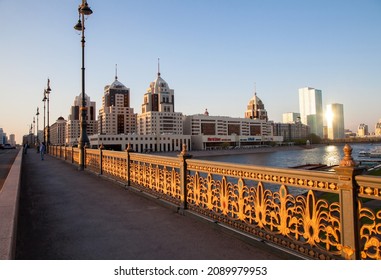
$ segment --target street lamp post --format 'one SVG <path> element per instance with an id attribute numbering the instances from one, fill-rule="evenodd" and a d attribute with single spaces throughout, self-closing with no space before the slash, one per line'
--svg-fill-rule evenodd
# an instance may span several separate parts
<path id="1" fill-rule="evenodd" d="M 39 115 L 39 108 L 37 107 L 36 117 L 37 121 L 37 145 L 39 145 L 39 135 L 38 137 L 39 129 L 38 117 Z"/>
<path id="2" fill-rule="evenodd" d="M 50 80 L 48 77 L 47 84 L 47 89 L 45 90 L 46 94 L 45 95 L 47 98 L 47 134 L 46 139 L 47 137 L 45 144 L 46 148 L 46 152 L 49 153 L 50 137 L 50 133 L 49 116 L 49 96 L 51 91 L 50 84 Z"/>
<path id="3" fill-rule="evenodd" d="M 36 135 L 36 127 L 35 122 L 36 124 L 35 117 L 33 117 L 33 118 L 33 135 Z M 34 143 L 36 146 L 36 138 L 35 136 Z"/>
<path id="4" fill-rule="evenodd" d="M 85 15 L 87 16 L 92 14 L 92 11 L 88 5 L 87 0 L 82 0 L 82 4 L 78 8 L 79 17 L 78 22 L 74 27 L 75 30 L 80 31 L 82 35 L 81 39 L 82 47 L 82 69 L 81 67 L 82 73 L 82 103 L 80 108 L 81 112 L 80 123 L 80 132 L 79 147 L 80 151 L 79 168 L 80 170 L 84 170 L 85 162 L 85 147 L 89 142 L 86 130 L 87 125 L 86 121 L 87 115 L 87 111 L 85 95 L 85 31 Z"/>
<path id="5" fill-rule="evenodd" d="M 44 89 L 42 102 L 44 103 L 44 116 L 43 133 L 43 141 L 46 145 L 46 102 L 47 98 L 46 93 L 46 89 Z"/>

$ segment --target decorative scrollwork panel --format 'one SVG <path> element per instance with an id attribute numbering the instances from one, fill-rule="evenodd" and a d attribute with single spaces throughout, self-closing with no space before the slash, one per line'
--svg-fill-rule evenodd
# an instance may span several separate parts
<path id="1" fill-rule="evenodd" d="M 199 169 L 188 174 L 188 195 L 187 200 L 191 209 L 240 229 L 267 239 L 284 246 L 291 247 L 301 253 L 320 258 L 331 258 L 335 256 L 339 258 L 341 254 L 340 245 L 340 208 L 338 202 L 329 203 L 323 199 L 319 199 L 311 189 L 306 191 L 302 194 L 295 195 L 289 193 L 289 189 L 286 184 L 281 184 L 275 191 L 272 183 L 271 189 L 267 188 L 265 182 L 249 180 L 250 185 L 241 177 L 237 179 L 218 174 L 200 172 Z"/>
<path id="2" fill-rule="evenodd" d="M 85 160 L 86 158 L 86 162 L 85 164 L 88 169 L 93 171 L 94 172 L 99 172 L 100 170 L 100 156 L 98 151 L 90 151 L 86 150 L 86 155 Z"/>
<path id="3" fill-rule="evenodd" d="M 381 260 L 381 202 L 378 208 L 365 207 L 363 203 L 359 202 L 359 210 L 360 230 L 361 252 L 361 259 L 370 259 Z"/>
<path id="4" fill-rule="evenodd" d="M 172 164 L 165 165 L 164 161 L 157 161 L 145 162 L 134 160 L 130 160 L 130 182 L 136 187 L 153 194 L 158 196 L 173 203 L 180 204 L 181 197 L 179 168 Z"/>

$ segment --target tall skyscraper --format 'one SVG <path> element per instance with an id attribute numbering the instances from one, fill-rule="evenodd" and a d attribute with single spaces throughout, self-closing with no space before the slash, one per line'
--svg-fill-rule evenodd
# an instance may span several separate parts
<path id="1" fill-rule="evenodd" d="M 116 79 L 111 85 L 105 87 L 105 93 L 103 99 L 103 106 L 99 112 L 99 134 L 90 136 L 89 139 L 92 146 L 97 148 L 101 145 L 107 149 L 120 150 L 124 150 L 128 147 L 137 152 L 181 151 L 185 143 L 190 150 L 192 145 L 190 135 L 183 135 L 183 114 L 174 112 L 174 90 L 170 88 L 158 71 L 158 76 L 149 86 L 144 96 L 141 114 L 134 114 L 133 110 L 130 106 L 130 89 L 126 87 Z"/>
<path id="2" fill-rule="evenodd" d="M 142 107 L 142 113 L 138 115 L 138 120 L 139 134 L 143 135 L 152 134 L 160 135 L 161 134 L 183 134 L 183 117 L 182 113 L 175 112 L 174 90 L 169 88 L 169 86 L 165 80 L 161 76 L 160 72 L 158 72 L 157 77 L 153 82 L 151 82 L 144 96 Z"/>
<path id="3" fill-rule="evenodd" d="M 319 137 L 323 137 L 323 116 L 322 95 L 322 91 L 320 90 L 308 87 L 299 89 L 299 102 L 301 122 L 306 125 L 310 126 L 310 132 L 315 134 L 319 136 Z"/>
<path id="4" fill-rule="evenodd" d="M 344 115 L 343 104 L 334 103 L 332 104 L 328 104 L 326 107 L 326 119 L 327 129 L 328 139 L 341 139 L 345 138 L 344 127 Z"/>
<path id="5" fill-rule="evenodd" d="M 133 108 L 130 107 L 130 89 L 128 88 L 120 82 L 118 80 L 117 76 L 115 76 L 115 81 L 110 85 L 105 86 L 104 91 L 104 95 L 102 99 L 102 107 L 99 111 L 98 121 L 99 119 L 98 128 L 98 134 L 111 134 L 115 135 L 120 134 L 125 134 L 136 133 L 136 115 L 134 112 Z"/>
<path id="6" fill-rule="evenodd" d="M 82 94 L 76 96 L 72 108 L 71 106 L 71 111 L 68 117 L 66 128 L 66 144 L 72 145 L 77 144 L 80 136 L 80 108 L 82 105 Z M 89 96 L 85 94 L 85 98 L 88 109 L 87 114 L 87 128 L 86 126 L 87 135 L 91 135 L 97 133 L 96 109 L 96 103 L 93 101 L 91 101 Z"/>

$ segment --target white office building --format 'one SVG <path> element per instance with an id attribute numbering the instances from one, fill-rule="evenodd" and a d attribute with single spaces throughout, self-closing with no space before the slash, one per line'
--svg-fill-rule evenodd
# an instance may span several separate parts
<path id="1" fill-rule="evenodd" d="M 299 102 L 301 122 L 306 125 L 310 126 L 310 132 L 315 134 L 319 136 L 319 137 L 323 137 L 323 114 L 322 95 L 322 91 L 320 90 L 308 87 L 299 89 Z"/>

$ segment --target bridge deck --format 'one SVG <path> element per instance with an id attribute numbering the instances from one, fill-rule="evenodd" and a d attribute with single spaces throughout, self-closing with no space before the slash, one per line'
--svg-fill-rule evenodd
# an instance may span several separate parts
<path id="1" fill-rule="evenodd" d="M 256 259 L 267 260 L 292 259 L 293 257 L 267 245 L 256 242 L 251 242 L 208 222 L 204 222 L 189 215 L 180 215 L 174 209 L 124 188 L 119 184 L 87 172 L 78 171 L 76 166 L 46 155 L 42 162 L 38 154 L 29 150 L 24 159 L 20 200 L 19 220 L 16 253 L 16 259 L 56 259 L 75 260 L 150 259 L 154 260 L 175 259 Z"/>

